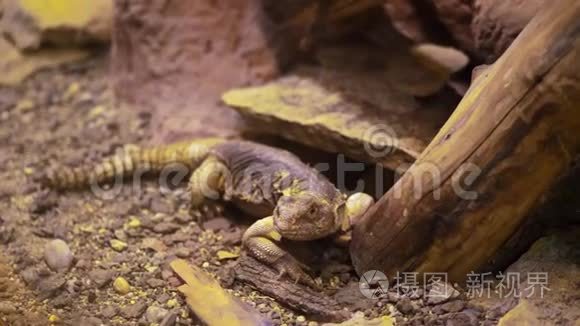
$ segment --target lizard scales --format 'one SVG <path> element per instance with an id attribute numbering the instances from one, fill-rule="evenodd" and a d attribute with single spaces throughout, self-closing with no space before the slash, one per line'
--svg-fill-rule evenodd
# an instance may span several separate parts
<path id="1" fill-rule="evenodd" d="M 317 171 L 304 163 L 293 154 L 287 151 L 248 141 L 207 138 L 151 148 L 140 148 L 128 145 L 123 153 L 106 159 L 94 166 L 61 167 L 43 177 L 44 184 L 57 189 L 70 189 L 89 185 L 93 182 L 106 182 L 118 177 L 126 177 L 139 170 L 149 172 L 160 172 L 170 164 L 181 164 L 192 171 L 188 187 L 190 192 L 192 209 L 200 206 L 208 199 L 223 199 L 232 202 L 251 215 L 261 218 L 249 227 L 244 234 L 243 243 L 248 252 L 260 260 L 276 268 L 279 272 L 316 288 L 316 283 L 303 271 L 299 262 L 276 244 L 282 238 L 307 241 L 325 237 L 340 231 L 344 231 L 375 202 L 366 194 L 357 193 L 348 197 L 336 189 L 334 185 Z"/>

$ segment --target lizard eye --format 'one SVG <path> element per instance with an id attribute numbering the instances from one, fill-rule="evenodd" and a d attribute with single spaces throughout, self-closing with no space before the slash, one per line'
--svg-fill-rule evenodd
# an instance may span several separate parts
<path id="1" fill-rule="evenodd" d="M 310 215 L 313 215 L 317 213 L 317 207 L 313 206 L 311 206 L 308 212 L 309 212 Z"/>

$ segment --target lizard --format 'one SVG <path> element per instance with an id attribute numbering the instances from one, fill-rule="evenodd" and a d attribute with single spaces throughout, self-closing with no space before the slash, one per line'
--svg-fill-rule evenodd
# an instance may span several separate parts
<path id="1" fill-rule="evenodd" d="M 176 163 L 184 165 L 191 173 L 187 187 L 190 195 L 192 208 L 199 208 L 208 200 L 222 199 L 231 202 L 249 215 L 259 218 L 242 235 L 242 245 L 251 256 L 276 269 L 280 276 L 286 275 L 298 282 L 316 288 L 318 284 L 304 271 L 306 267 L 278 245 L 282 238 L 290 240 L 307 241 L 347 232 L 375 201 L 372 197 L 363 193 L 355 193 L 348 196 L 340 191 L 325 177 L 316 170 L 300 160 L 297 156 L 285 150 L 245 140 L 217 138 L 206 138 L 157 147 L 141 148 L 134 145 L 126 146 L 123 153 L 106 158 L 100 164 L 75 167 L 61 166 L 42 176 L 42 183 L 54 189 L 66 190 L 108 181 L 117 177 L 128 177 L 137 170 L 159 172 L 166 166 Z"/>

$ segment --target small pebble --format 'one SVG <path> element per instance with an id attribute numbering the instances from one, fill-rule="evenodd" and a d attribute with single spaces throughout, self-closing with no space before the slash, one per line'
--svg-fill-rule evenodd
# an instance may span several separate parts
<path id="1" fill-rule="evenodd" d="M 17 312 L 17 309 L 12 303 L 8 302 L 0 302 L 0 315 L 7 314 L 5 315 Z"/>
<path id="2" fill-rule="evenodd" d="M 166 283 L 162 280 L 155 278 L 150 278 L 152 279 L 148 279 L 146 282 L 150 287 L 155 288 L 161 287 L 165 285 Z"/>
<path id="3" fill-rule="evenodd" d="M 66 271 L 71 267 L 74 257 L 67 243 L 60 239 L 56 239 L 47 243 L 45 247 L 44 254 L 45 261 L 50 268 L 55 271 Z"/>
<path id="4" fill-rule="evenodd" d="M 50 314 L 48 318 L 49 322 L 54 323 L 56 323 L 60 321 L 60 319 L 57 315 L 53 314 Z"/>
<path id="5" fill-rule="evenodd" d="M 139 303 L 132 304 L 124 307 L 120 310 L 120 314 L 125 318 L 127 319 L 138 318 L 146 311 L 147 307 L 147 305 L 143 302 L 137 302 Z"/>
<path id="6" fill-rule="evenodd" d="M 130 286 L 127 280 L 122 277 L 117 277 L 114 282 L 113 285 L 114 288 L 117 293 L 122 294 L 127 294 L 130 290 Z"/>
<path id="7" fill-rule="evenodd" d="M 101 316 L 105 318 L 110 319 L 114 317 L 118 314 L 118 310 L 116 307 L 112 306 L 107 306 L 101 310 Z"/>
<path id="8" fill-rule="evenodd" d="M 296 319 L 296 322 L 300 323 L 304 323 L 306 320 L 306 318 L 305 317 L 301 315 L 302 316 L 298 316 Z"/>
<path id="9" fill-rule="evenodd" d="M 96 270 L 91 271 L 88 275 L 91 280 L 95 285 L 97 288 L 101 288 L 108 284 L 112 279 L 114 275 L 114 271 L 110 270 L 98 269 L 94 269 Z"/>
<path id="10" fill-rule="evenodd" d="M 165 309 L 157 306 L 151 306 L 149 307 L 148 307 L 145 313 L 146 320 L 150 323 L 158 323 L 162 321 L 168 313 L 168 310 Z"/>
<path id="11" fill-rule="evenodd" d="M 180 247 L 175 251 L 175 255 L 180 258 L 187 258 L 191 256 L 192 254 L 192 250 L 189 248 L 184 247 Z"/>
<path id="12" fill-rule="evenodd" d="M 178 315 L 174 312 L 171 312 L 166 315 L 166 316 L 161 322 L 159 325 L 160 326 L 172 326 L 176 324 L 177 316 Z"/>
<path id="13" fill-rule="evenodd" d="M 157 233 L 164 234 L 168 234 L 173 233 L 181 228 L 181 226 L 175 223 L 167 222 L 163 222 L 154 226 L 153 231 Z"/>
<path id="14" fill-rule="evenodd" d="M 111 239 L 110 242 L 111 247 L 116 251 L 120 252 L 126 249 L 128 245 L 124 242 L 120 240 L 116 239 Z"/>
<path id="15" fill-rule="evenodd" d="M 119 229 L 114 231 L 114 234 L 116 238 L 122 241 L 126 241 L 127 239 L 127 234 L 121 229 Z"/>
<path id="16" fill-rule="evenodd" d="M 168 308 L 174 308 L 179 306 L 179 304 L 177 300 L 175 299 L 171 299 L 169 300 L 168 300 L 166 304 Z"/>
<path id="17" fill-rule="evenodd" d="M 406 297 L 403 297 L 398 303 L 397 301 L 396 307 L 400 312 L 406 315 L 409 314 L 413 313 L 415 309 L 412 304 L 410 299 Z"/>
<path id="18" fill-rule="evenodd" d="M 127 226 L 130 228 L 139 228 L 141 225 L 141 221 L 137 218 L 132 216 L 127 224 Z"/>
<path id="19" fill-rule="evenodd" d="M 170 296 L 166 293 L 161 293 L 156 299 L 156 301 L 162 304 L 167 302 L 170 298 Z"/>

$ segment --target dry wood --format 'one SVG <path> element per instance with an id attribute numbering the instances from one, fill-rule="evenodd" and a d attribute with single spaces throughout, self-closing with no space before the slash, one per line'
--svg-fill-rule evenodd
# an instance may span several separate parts
<path id="1" fill-rule="evenodd" d="M 536 17 L 501 58 L 476 81 L 454 113 L 417 161 L 388 193 L 369 212 L 354 230 L 351 252 L 356 271 L 360 273 L 376 268 L 392 275 L 398 271 L 447 272 L 452 280 L 463 280 L 469 272 L 483 266 L 494 254 L 518 229 L 523 222 L 557 183 L 560 177 L 567 173 L 574 158 L 580 151 L 580 66 L 580 1 L 565 0 L 554 4 L 550 9 Z"/>
<path id="2" fill-rule="evenodd" d="M 272 323 L 266 320 L 254 309 L 228 293 L 220 287 L 219 283 L 208 274 L 199 268 L 190 266 L 185 260 L 177 259 L 171 262 L 171 267 L 186 283 L 177 289 L 185 295 L 188 304 L 198 317 L 208 325 L 268 325 Z"/>
<path id="3" fill-rule="evenodd" d="M 339 321 L 347 319 L 350 315 L 338 303 L 323 293 L 293 282 L 286 278 L 280 278 L 278 272 L 264 265 L 253 258 L 248 256 L 243 256 L 239 261 L 236 270 L 236 278 L 242 281 L 250 284 L 261 292 L 270 296 L 291 308 L 302 312 L 308 315 L 331 321 Z"/>

